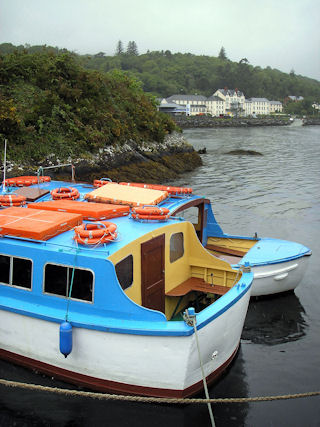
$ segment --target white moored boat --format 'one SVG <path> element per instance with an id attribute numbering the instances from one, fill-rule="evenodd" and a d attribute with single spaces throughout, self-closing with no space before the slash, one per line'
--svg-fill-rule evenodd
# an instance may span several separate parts
<path id="1" fill-rule="evenodd" d="M 97 390 L 153 396 L 185 397 L 200 391 L 203 386 L 203 377 L 198 354 L 197 341 L 206 380 L 211 383 L 229 365 L 237 351 L 249 301 L 253 275 L 248 268 L 232 268 L 230 264 L 210 254 L 199 241 L 195 228 L 189 221 L 171 215 L 179 209 L 192 203 L 200 205 L 207 211 L 210 205 L 187 189 L 139 188 L 111 183 L 98 188 L 85 184 L 52 181 L 42 178 L 35 182 L 29 177 L 20 177 L 12 182 L 2 193 L 0 200 L 4 208 L 0 212 L 0 333 L 0 357 L 59 378 Z"/>

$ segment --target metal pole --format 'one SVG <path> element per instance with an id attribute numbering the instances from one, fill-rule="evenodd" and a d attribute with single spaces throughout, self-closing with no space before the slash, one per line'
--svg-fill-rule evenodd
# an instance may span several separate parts
<path id="1" fill-rule="evenodd" d="M 3 184 L 3 192 L 5 192 L 5 188 L 6 172 L 6 159 L 7 143 L 7 139 L 3 140 L 5 141 L 4 152 L 4 167 Z"/>

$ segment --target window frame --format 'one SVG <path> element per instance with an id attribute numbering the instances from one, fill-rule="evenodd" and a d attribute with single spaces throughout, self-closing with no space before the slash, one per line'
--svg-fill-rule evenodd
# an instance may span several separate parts
<path id="1" fill-rule="evenodd" d="M 130 253 L 117 262 L 115 263 L 114 268 L 115 266 L 115 271 L 117 279 L 122 290 L 124 292 L 128 289 L 132 287 L 134 283 L 134 257 L 132 253 Z M 124 260 L 128 258 L 131 257 L 132 259 L 132 281 L 130 285 L 128 287 L 124 288 L 122 286 L 119 280 L 117 273 L 116 266 L 120 263 L 124 261 Z"/>
<path id="2" fill-rule="evenodd" d="M 178 232 L 172 233 L 170 237 L 169 246 L 169 259 L 171 264 L 172 264 L 180 259 L 184 257 L 185 253 L 185 242 L 184 233 L 180 231 Z M 172 252 L 171 249 L 171 242 L 173 237 L 179 235 L 183 236 L 182 237 L 182 254 L 176 258 L 172 260 L 171 257 Z"/>
<path id="3" fill-rule="evenodd" d="M 81 302 L 83 303 L 94 304 L 95 276 L 93 269 L 76 266 L 71 266 L 67 264 L 61 264 L 53 262 L 46 262 L 43 267 L 42 293 L 45 295 L 57 297 L 65 299 L 68 299 L 75 301 Z M 92 298 L 91 300 L 88 300 L 71 297 L 69 298 L 68 294 L 69 292 L 69 283 L 67 283 L 67 295 L 63 295 L 55 294 L 51 292 L 46 292 L 45 289 L 46 267 L 47 265 L 51 265 L 59 267 L 64 267 L 68 269 L 67 272 L 67 277 L 68 279 L 70 274 L 69 272 L 71 269 L 71 275 L 74 267 L 77 270 L 82 270 L 91 272 L 92 276 L 92 288 L 91 292 Z"/>
<path id="4" fill-rule="evenodd" d="M 0 285 L 3 285 L 8 286 L 12 288 L 21 289 L 29 291 L 32 291 L 33 287 L 33 259 L 30 258 L 17 256 L 4 253 L 0 253 L 0 256 L 4 256 L 9 258 L 10 259 L 9 272 L 9 283 L 1 282 L 0 281 Z M 22 286 L 14 285 L 12 284 L 13 276 L 13 260 L 14 258 L 19 259 L 26 260 L 31 262 L 30 283 L 30 288 L 29 288 Z"/>

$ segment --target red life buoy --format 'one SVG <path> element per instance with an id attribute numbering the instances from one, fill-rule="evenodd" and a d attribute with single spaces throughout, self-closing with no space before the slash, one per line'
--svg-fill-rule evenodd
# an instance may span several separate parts
<path id="1" fill-rule="evenodd" d="M 132 218 L 136 219 L 149 220 L 153 220 L 164 221 L 168 219 L 169 219 L 169 215 L 146 215 L 136 214 L 132 213 Z"/>
<path id="2" fill-rule="evenodd" d="M 5 185 L 8 186 L 18 186 L 18 187 L 34 185 L 39 183 L 48 182 L 52 179 L 48 176 L 38 176 L 40 177 L 34 176 L 20 176 L 22 177 L 17 177 L 9 178 L 5 180 Z"/>
<path id="3" fill-rule="evenodd" d="M 26 197 L 14 194 L 10 194 L 12 195 L 0 195 L 0 206 L 7 207 L 18 206 L 22 206 L 24 205 L 26 201 Z"/>
<path id="4" fill-rule="evenodd" d="M 65 199 L 70 199 L 74 200 L 79 198 L 80 197 L 80 193 L 79 192 L 76 188 L 71 187 L 68 187 L 64 188 L 57 188 L 51 191 L 51 195 L 54 200 Z"/>
<path id="5" fill-rule="evenodd" d="M 166 220 L 170 217 L 170 213 L 169 209 L 155 206 L 153 207 L 146 206 L 144 207 L 136 207 L 132 209 L 132 213 L 131 214 L 134 219 L 155 220 Z"/>
<path id="6" fill-rule="evenodd" d="M 153 184 L 137 183 L 133 183 L 121 182 L 118 184 L 123 185 L 124 185 L 143 188 L 157 190 L 163 191 L 167 191 L 170 195 L 180 194 L 184 194 L 184 195 L 188 194 L 192 194 L 193 190 L 189 187 L 177 187 L 161 185 Z"/>
<path id="7" fill-rule="evenodd" d="M 94 180 L 93 185 L 98 188 L 102 186 L 111 183 L 109 182 L 113 182 L 110 179 L 106 178 L 102 178 L 99 180 Z"/>
<path id="8" fill-rule="evenodd" d="M 96 222 L 98 223 L 82 224 L 74 228 L 75 234 L 74 238 L 78 243 L 82 244 L 93 245 L 107 243 L 117 238 L 116 228 L 117 229 L 116 224 L 109 222 Z"/>

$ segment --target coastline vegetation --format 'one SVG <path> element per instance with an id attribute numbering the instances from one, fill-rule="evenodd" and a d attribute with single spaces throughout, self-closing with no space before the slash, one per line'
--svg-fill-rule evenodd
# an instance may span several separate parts
<path id="1" fill-rule="evenodd" d="M 176 126 L 169 116 L 157 111 L 155 98 L 144 93 L 140 82 L 120 70 L 114 69 L 104 73 L 100 71 L 84 69 L 75 56 L 67 51 L 58 53 L 43 48 L 34 52 L 23 49 L 17 49 L 0 55 L 0 136 L 10 141 L 8 149 L 8 160 L 38 162 L 52 153 L 62 160 L 97 152 L 104 147 L 117 144 L 121 146 L 130 140 L 138 144 L 150 141 L 162 142 L 167 134 L 175 130 Z"/>

